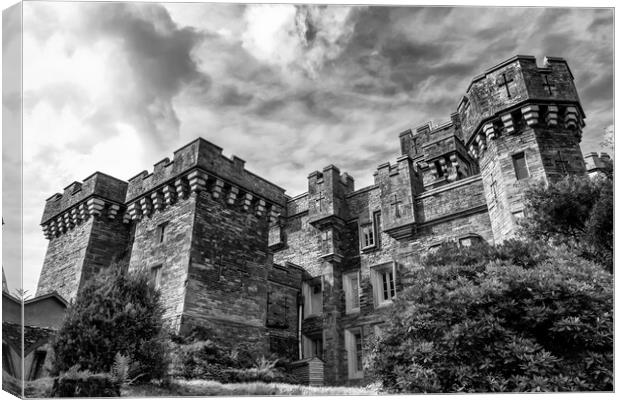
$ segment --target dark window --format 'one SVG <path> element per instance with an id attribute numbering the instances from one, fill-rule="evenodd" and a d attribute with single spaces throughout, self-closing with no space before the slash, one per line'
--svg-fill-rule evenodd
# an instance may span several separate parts
<path id="1" fill-rule="evenodd" d="M 381 247 L 381 212 L 377 211 L 373 213 L 373 221 L 374 229 L 375 243 L 377 248 Z"/>
<path id="2" fill-rule="evenodd" d="M 150 271 L 150 282 L 153 286 L 154 288 L 159 289 L 161 285 L 161 277 L 162 265 L 157 265 L 153 267 L 152 267 Z"/>
<path id="3" fill-rule="evenodd" d="M 157 241 L 158 243 L 162 243 L 166 241 L 166 234 L 168 222 L 166 222 L 159 225 L 158 224 L 157 231 Z"/>
<path id="4" fill-rule="evenodd" d="M 525 155 L 523 152 L 513 155 L 513 163 L 517 180 L 521 180 L 529 177 Z"/>
<path id="5" fill-rule="evenodd" d="M 46 356 L 46 351 L 36 351 L 33 360 L 30 372 L 29 379 L 27 380 L 35 380 L 40 378 L 42 373 L 45 360 Z"/>
<path id="6" fill-rule="evenodd" d="M 383 271 L 381 274 L 382 282 L 383 296 L 383 300 L 392 299 L 395 295 L 395 287 L 393 274 L 391 270 L 387 271 Z"/>
<path id="7" fill-rule="evenodd" d="M 363 357 L 363 345 L 361 333 L 359 331 L 354 334 L 355 346 L 356 366 L 356 370 L 358 371 L 362 371 L 363 369 L 363 361 L 362 363 Z"/>
<path id="8" fill-rule="evenodd" d="M 439 161 L 440 160 L 436 160 L 434 163 L 437 173 L 437 177 L 443 177 L 444 174 L 442 166 Z"/>

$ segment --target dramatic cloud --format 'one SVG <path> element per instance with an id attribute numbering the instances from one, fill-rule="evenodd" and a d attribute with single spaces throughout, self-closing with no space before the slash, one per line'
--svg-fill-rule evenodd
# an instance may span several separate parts
<path id="1" fill-rule="evenodd" d="M 613 63 L 613 12 L 605 9 L 514 8 L 386 7 L 267 5 L 30 2 L 24 4 L 24 181 L 33 183 L 24 187 L 24 238 L 27 243 L 25 287 L 34 288 L 46 246 L 38 226 L 44 199 L 97 170 L 125 179 L 150 166 L 199 135 L 246 160 L 248 169 L 287 189 L 290 196 L 307 190 L 307 173 L 333 163 L 354 176 L 358 188 L 371 184 L 373 171 L 379 163 L 394 159 L 398 152 L 398 133 L 426 122 L 448 120 L 471 78 L 493 65 L 516 54 L 563 57 L 568 60 L 588 119 L 581 148 L 585 152 L 601 150 L 604 133 L 613 129 L 612 99 Z"/>
<path id="2" fill-rule="evenodd" d="M 357 9 L 352 7 L 288 5 L 248 5 L 243 16 L 246 23 L 246 29 L 242 37 L 243 47 L 260 61 L 279 66 L 283 69 L 292 72 L 300 71 L 313 78 L 317 78 L 320 71 L 325 64 L 334 60 L 338 57 L 352 36 L 353 30 L 351 19 Z"/>

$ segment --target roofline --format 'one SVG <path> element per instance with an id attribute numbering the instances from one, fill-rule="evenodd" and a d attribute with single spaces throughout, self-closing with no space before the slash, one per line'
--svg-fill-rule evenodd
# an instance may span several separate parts
<path id="1" fill-rule="evenodd" d="M 472 79 L 465 92 L 468 92 L 473 84 L 474 83 L 486 77 L 490 73 L 499 69 L 509 64 L 518 60 L 523 59 L 532 60 L 536 62 L 536 57 L 528 55 L 516 55 L 512 57 L 497 64 L 486 70 L 482 73 L 476 76 Z"/>
<path id="2" fill-rule="evenodd" d="M 49 298 L 54 298 L 60 302 L 66 307 L 70 304 L 58 293 L 59 292 L 54 291 L 53 292 L 47 293 L 43 295 L 30 299 L 24 301 L 24 305 L 30 304 Z"/>
<path id="3" fill-rule="evenodd" d="M 12 295 L 8 292 L 6 291 L 2 291 L 2 295 L 6 297 L 12 301 L 13 301 L 19 304 L 21 301 L 20 299 Z"/>

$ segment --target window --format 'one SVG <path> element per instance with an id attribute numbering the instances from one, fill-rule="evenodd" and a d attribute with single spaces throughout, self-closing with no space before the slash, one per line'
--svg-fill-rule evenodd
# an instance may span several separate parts
<path id="1" fill-rule="evenodd" d="M 332 232 L 331 230 L 321 231 L 320 242 L 321 250 L 321 254 L 329 254 L 333 253 L 332 238 Z"/>
<path id="2" fill-rule="evenodd" d="M 360 233 L 361 245 L 362 249 L 370 248 L 375 246 L 374 231 L 372 223 L 360 226 Z"/>
<path id="3" fill-rule="evenodd" d="M 310 358 L 314 357 L 323 358 L 323 341 L 321 336 L 312 337 L 308 337 L 305 335 L 302 336 L 303 348 L 303 358 Z"/>
<path id="4" fill-rule="evenodd" d="M 379 248 L 381 247 L 381 234 L 382 230 L 381 223 L 381 212 L 376 210 L 373 214 L 373 224 L 375 239 L 376 247 Z"/>
<path id="5" fill-rule="evenodd" d="M 444 173 L 442 166 L 439 160 L 435 160 L 434 162 L 435 168 L 437 172 L 437 178 L 439 178 L 443 177 Z"/>
<path id="6" fill-rule="evenodd" d="M 157 226 L 157 243 L 162 243 L 166 241 L 166 234 L 168 222 L 165 222 Z"/>
<path id="7" fill-rule="evenodd" d="M 459 239 L 459 246 L 464 247 L 469 247 L 474 244 L 479 243 L 483 240 L 482 239 L 479 235 L 475 234 L 472 233 L 460 238 Z"/>
<path id="8" fill-rule="evenodd" d="M 162 266 L 161 264 L 159 265 L 153 266 L 150 271 L 150 282 L 153 286 L 155 289 L 159 289 L 161 285 L 161 276 Z"/>
<path id="9" fill-rule="evenodd" d="M 29 380 L 34 380 L 38 379 L 42 376 L 43 368 L 46 356 L 46 351 L 36 351 L 34 354 L 33 361 L 31 365 L 30 373 L 28 379 Z"/>
<path id="10" fill-rule="evenodd" d="M 323 302 L 322 287 L 321 278 L 319 277 L 312 280 L 313 281 L 304 282 L 303 286 L 304 304 L 304 318 L 314 315 L 318 315 L 322 314 Z"/>
<path id="11" fill-rule="evenodd" d="M 359 230 L 360 234 L 360 246 L 362 250 L 374 248 L 380 248 L 381 218 L 381 211 L 375 211 L 372 215 L 372 219 L 370 223 L 360 224 Z"/>
<path id="12" fill-rule="evenodd" d="M 396 294 L 395 281 L 395 263 L 389 263 L 376 267 L 372 268 L 371 272 L 372 276 L 372 281 L 375 306 L 378 307 L 391 303 Z"/>
<path id="13" fill-rule="evenodd" d="M 519 180 L 525 179 L 529 177 L 529 174 L 525 157 L 525 154 L 522 152 L 512 156 L 513 160 L 514 170 L 515 168 L 516 179 Z"/>
<path id="14" fill-rule="evenodd" d="M 343 283 L 345 295 L 345 306 L 347 314 L 351 313 L 360 312 L 360 300 L 359 296 L 360 292 L 359 283 L 359 272 L 355 271 L 357 272 L 348 273 L 343 276 Z"/>
<path id="15" fill-rule="evenodd" d="M 361 330 L 357 329 L 345 330 L 345 345 L 347 353 L 348 373 L 349 379 L 359 379 L 363 378 L 363 346 Z"/>

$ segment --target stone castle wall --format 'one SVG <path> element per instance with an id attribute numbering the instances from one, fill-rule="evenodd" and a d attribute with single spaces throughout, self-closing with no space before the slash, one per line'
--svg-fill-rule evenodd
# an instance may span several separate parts
<path id="1" fill-rule="evenodd" d="M 161 266 L 160 288 L 162 303 L 164 307 L 164 316 L 172 326 L 178 327 L 184 307 L 185 295 L 185 283 L 188 277 L 189 256 L 194 219 L 195 201 L 191 199 L 183 199 L 148 217 L 144 217 L 135 223 L 135 231 L 129 266 L 129 271 L 144 270 L 148 271 L 157 266 Z M 160 227 L 165 224 L 164 240 L 160 242 Z"/>
<path id="2" fill-rule="evenodd" d="M 451 120 L 439 125 L 428 123 L 399 134 L 401 153 L 395 161 L 379 164 L 372 185 L 355 191 L 353 178 L 332 165 L 308 174 L 308 192 L 290 199 L 281 188 L 246 170 L 242 158 L 222 156 L 222 149 L 202 139 L 195 140 L 154 165 L 152 173 L 142 172 L 125 183 L 98 172 L 48 199 L 41 223 L 50 241 L 37 293 L 56 290 L 72 299 L 86 278 L 117 259 L 131 270 L 161 268 L 160 284 L 166 319 L 182 334 L 197 326 L 210 328 L 225 343 L 253 348 L 259 354 L 273 353 L 292 359 L 299 357 L 299 334 L 321 344 L 326 384 L 361 383 L 365 378 L 349 378 L 345 331 L 358 331 L 366 342 L 385 323 L 390 304 L 376 304 L 376 269 L 393 266 L 397 297 L 415 277 L 422 255 L 449 240 L 463 245 L 478 240 L 496 244 L 512 235 L 523 212 L 523 193 L 530 184 L 602 168 L 609 156 L 588 155 L 586 166 L 579 145 L 584 116 L 566 61 L 548 57 L 540 68 L 532 56 L 516 56 L 474 77 Z M 347 314 L 344 278 L 349 272 L 359 273 L 359 311 Z M 323 304 L 320 314 L 303 315 L 309 301 L 304 295 L 306 284 L 318 288 Z M 515 157 L 523 153 L 528 176 L 516 179 Z M 374 245 L 363 247 L 360 233 L 371 226 L 374 231 Z"/>

